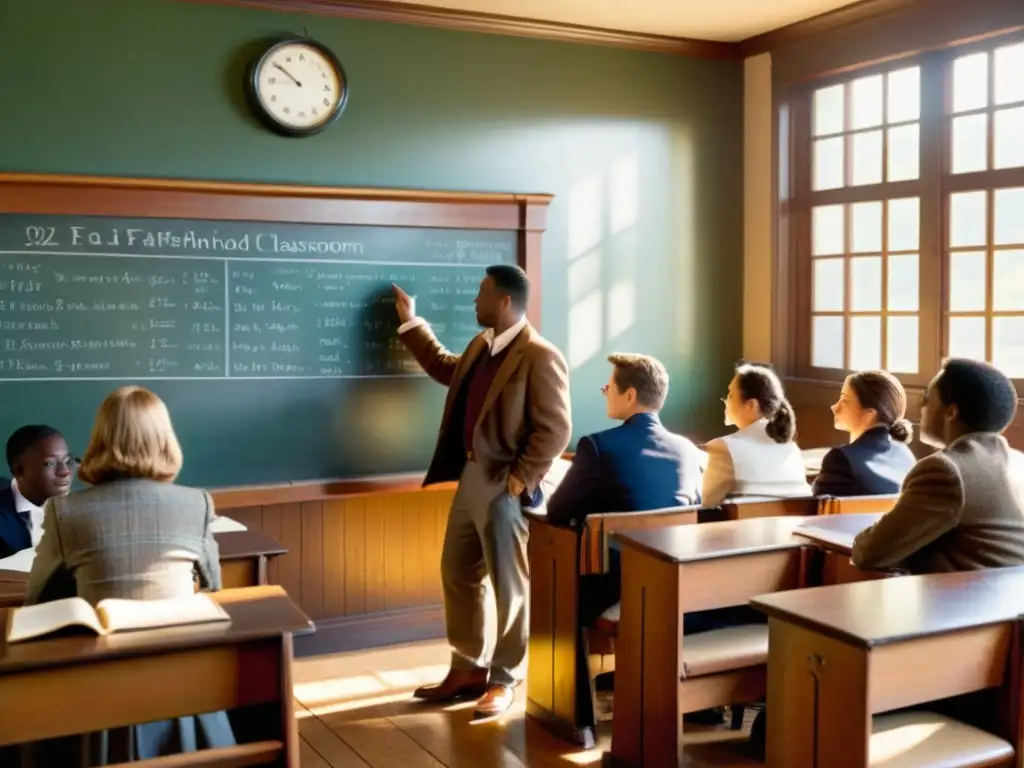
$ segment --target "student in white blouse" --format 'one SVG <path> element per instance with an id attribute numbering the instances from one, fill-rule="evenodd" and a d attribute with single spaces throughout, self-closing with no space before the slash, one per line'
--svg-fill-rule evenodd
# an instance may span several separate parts
<path id="1" fill-rule="evenodd" d="M 785 397 L 781 381 L 769 367 L 741 363 L 728 387 L 728 396 L 724 399 L 726 425 L 737 427 L 739 431 L 707 443 L 708 463 L 703 480 L 702 504 L 707 507 L 716 506 L 729 497 L 751 496 L 779 498 L 810 496 L 812 492 L 807 482 L 800 450 L 793 440 L 796 429 L 795 413 Z"/>

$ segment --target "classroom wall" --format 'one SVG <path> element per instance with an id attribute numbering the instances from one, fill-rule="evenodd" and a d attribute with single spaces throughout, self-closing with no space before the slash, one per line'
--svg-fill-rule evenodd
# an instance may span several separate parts
<path id="1" fill-rule="evenodd" d="M 0 121 L 0 169 L 10 171 L 196 178 L 334 185 L 554 193 L 544 240 L 541 331 L 564 351 L 572 369 L 574 437 L 609 426 L 599 389 L 609 374 L 604 357 L 612 350 L 644 351 L 662 358 L 672 374 L 672 392 L 663 416 L 669 425 L 703 439 L 722 432 L 718 398 L 741 348 L 743 296 L 743 68 L 739 61 L 712 61 L 612 48 L 162 0 L 36 0 L 5 4 L 0 32 L 0 64 L 6 108 Z M 335 497 L 311 490 L 308 498 L 250 498 L 241 508 L 220 510 L 276 537 L 290 549 L 270 570 L 319 625 L 308 652 L 442 635 L 438 563 L 451 489 Z M 304 32 L 333 48 L 352 83 L 348 108 L 338 123 L 318 137 L 291 141 L 266 132 L 251 116 L 243 99 L 242 76 L 261 39 Z"/>
<path id="2" fill-rule="evenodd" d="M 742 248 L 742 64 L 594 46 L 163 0 L 35 0 L 5 6 L 0 33 L 0 66 L 19 75 L 4 80 L 5 112 L 0 124 L 0 169 L 15 171 L 202 178 L 268 182 L 554 193 L 544 248 L 542 332 L 565 352 L 572 368 L 575 436 L 609 426 L 598 387 L 607 379 L 606 353 L 621 349 L 649 352 L 663 358 L 673 376 L 673 392 L 664 417 L 674 426 L 710 437 L 720 422 L 706 415 L 740 351 Z M 245 105 L 241 83 L 246 65 L 263 38 L 305 32 L 334 49 L 352 82 L 349 106 L 339 122 L 320 137 L 296 140 L 277 137 L 257 125 Z"/>

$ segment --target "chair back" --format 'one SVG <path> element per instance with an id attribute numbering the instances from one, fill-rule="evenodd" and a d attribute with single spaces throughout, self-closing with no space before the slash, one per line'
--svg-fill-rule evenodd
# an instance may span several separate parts
<path id="1" fill-rule="evenodd" d="M 610 533 L 697 523 L 698 505 L 633 512 L 620 512 L 593 514 L 586 517 L 580 541 L 580 573 L 583 575 L 605 573 L 609 568 L 609 545 Z"/>
<path id="2" fill-rule="evenodd" d="M 899 498 L 899 494 L 878 495 L 849 497 L 840 497 L 824 496 L 819 499 L 818 515 L 833 515 L 867 513 L 887 513 L 893 508 Z"/>
<path id="3" fill-rule="evenodd" d="M 793 516 L 812 516 L 818 514 L 819 501 L 817 497 L 772 498 L 766 497 L 744 497 L 727 501 L 721 505 L 722 513 L 719 519 L 734 520 L 762 517 Z"/>

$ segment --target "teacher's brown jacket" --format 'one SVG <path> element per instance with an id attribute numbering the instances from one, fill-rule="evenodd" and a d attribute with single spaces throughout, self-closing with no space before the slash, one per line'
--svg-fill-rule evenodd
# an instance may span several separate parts
<path id="1" fill-rule="evenodd" d="M 483 464 L 494 477 L 509 471 L 522 481 L 531 495 L 554 462 L 567 447 L 571 434 L 568 368 L 561 353 L 527 324 L 508 346 L 506 354 L 488 390 L 473 433 L 474 460 Z M 400 338 L 428 375 L 448 388 L 437 445 L 423 485 L 458 479 L 467 459 L 462 428 L 467 378 L 478 355 L 491 353 L 485 333 L 477 334 L 461 355 L 454 354 L 440 344 L 425 322 L 403 333 Z"/>
<path id="2" fill-rule="evenodd" d="M 959 438 L 942 450 L 919 461 L 905 477 L 897 504 L 875 524 L 858 535 L 852 549 L 852 562 L 859 568 L 873 570 L 901 567 L 917 574 L 1024 565 L 1024 456 L 1010 448 L 1003 436 L 990 433 L 972 433 Z"/>

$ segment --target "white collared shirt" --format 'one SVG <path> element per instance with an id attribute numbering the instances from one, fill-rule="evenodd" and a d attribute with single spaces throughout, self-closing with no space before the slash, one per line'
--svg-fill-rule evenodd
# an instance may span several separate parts
<path id="1" fill-rule="evenodd" d="M 16 512 L 20 514 L 28 513 L 30 521 L 29 528 L 33 547 L 37 546 L 42 536 L 42 532 L 44 512 L 42 507 L 38 507 L 22 495 L 18 489 L 16 481 L 12 480 L 10 487 L 14 500 Z"/>
<path id="2" fill-rule="evenodd" d="M 524 315 L 517 322 L 496 337 L 492 328 L 488 328 L 483 332 L 483 337 L 490 349 L 491 356 L 497 355 L 511 343 L 526 326 L 527 320 Z M 398 331 L 400 335 L 427 322 L 422 317 L 415 317 L 399 326 Z"/>

